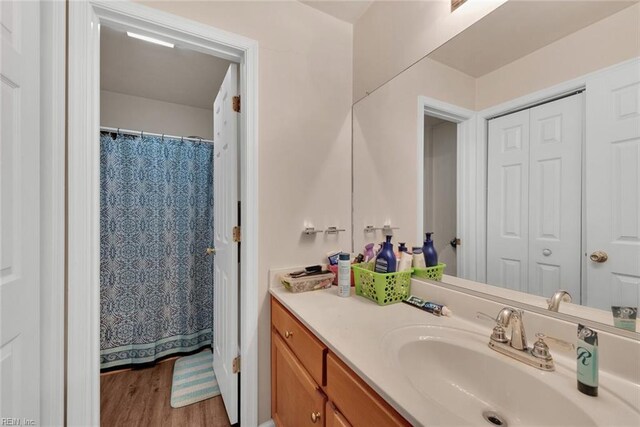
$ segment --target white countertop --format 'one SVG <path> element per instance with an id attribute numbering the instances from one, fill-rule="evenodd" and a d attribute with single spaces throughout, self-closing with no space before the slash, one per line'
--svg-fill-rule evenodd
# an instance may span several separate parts
<path id="1" fill-rule="evenodd" d="M 369 300 L 355 295 L 353 287 L 351 298 L 342 298 L 337 296 L 336 286 L 329 289 L 302 293 L 292 293 L 281 287 L 270 288 L 271 294 L 280 302 L 369 385 L 413 425 L 438 424 L 438 413 L 442 413 L 443 408 L 436 403 L 427 401 L 417 392 L 396 368 L 388 365 L 387 359 L 383 357 L 382 338 L 390 331 L 410 325 L 436 325 L 463 328 L 469 330 L 476 330 L 489 336 L 490 328 L 482 328 L 473 323 L 454 317 L 438 317 L 403 303 L 380 306 Z"/>

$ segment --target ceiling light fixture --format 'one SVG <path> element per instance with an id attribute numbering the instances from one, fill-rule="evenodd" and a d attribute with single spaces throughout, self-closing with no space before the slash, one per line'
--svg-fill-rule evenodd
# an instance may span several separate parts
<path id="1" fill-rule="evenodd" d="M 174 48 L 174 44 L 170 43 L 157 39 L 147 36 L 138 34 L 127 31 L 127 35 L 130 37 L 152 43 L 171 48 Z"/>

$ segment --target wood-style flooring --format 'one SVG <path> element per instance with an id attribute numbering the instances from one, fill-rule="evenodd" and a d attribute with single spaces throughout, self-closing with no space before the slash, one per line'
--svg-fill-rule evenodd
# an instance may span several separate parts
<path id="1" fill-rule="evenodd" d="M 210 399 L 180 408 L 172 408 L 170 404 L 173 367 L 176 359 L 171 359 L 144 369 L 113 372 L 101 375 L 101 427 L 110 427 L 139 426 L 194 427 L 202 426 L 221 427 L 230 426 L 221 396 Z"/>

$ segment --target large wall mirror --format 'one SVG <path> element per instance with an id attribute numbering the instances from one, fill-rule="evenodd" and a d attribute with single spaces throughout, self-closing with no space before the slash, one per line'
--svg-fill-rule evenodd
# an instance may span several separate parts
<path id="1" fill-rule="evenodd" d="M 560 289 L 568 291 L 573 303 L 561 305 L 560 311 L 613 325 L 612 307 L 640 307 L 640 4 L 635 1 L 606 1 L 509 1 L 353 106 L 353 241 L 356 252 L 368 242 L 381 242 L 384 225 L 395 234 L 394 241 L 421 245 L 426 231 L 432 231 L 441 262 L 447 263 L 444 281 L 508 298 L 544 302 Z"/>

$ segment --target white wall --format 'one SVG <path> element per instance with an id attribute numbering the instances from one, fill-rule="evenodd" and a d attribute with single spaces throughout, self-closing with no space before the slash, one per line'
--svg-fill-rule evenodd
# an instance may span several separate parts
<path id="1" fill-rule="evenodd" d="M 102 90 L 100 96 L 100 125 L 104 126 L 179 136 L 197 136 L 207 139 L 213 139 L 213 109 L 204 109 L 118 93 Z"/>
<path id="2" fill-rule="evenodd" d="M 425 226 L 424 231 L 431 231 L 435 233 L 433 237 L 434 245 L 439 257 L 439 262 L 446 263 L 446 274 L 455 276 L 457 272 L 457 257 L 455 249 L 448 243 L 456 236 L 457 228 L 457 190 L 456 186 L 457 176 L 457 124 L 446 121 L 440 121 L 433 125 L 429 117 L 425 116 L 425 122 L 425 209 Z"/>
<path id="3" fill-rule="evenodd" d="M 353 60 L 354 77 L 353 92 L 354 100 L 358 100 L 410 66 L 504 3 L 507 0 L 469 0 L 452 13 L 450 0 L 421 1 L 384 1 L 374 2 L 354 25 Z"/>
<path id="4" fill-rule="evenodd" d="M 481 110 L 507 101 L 578 77 L 629 59 L 640 56 L 640 4 L 636 4 L 578 31 L 526 56 L 477 79 L 476 109 Z"/>
<path id="5" fill-rule="evenodd" d="M 383 240 L 379 232 L 375 237 L 362 231 L 366 225 L 382 226 L 387 221 L 400 228 L 395 234 L 394 241 L 405 241 L 412 245 L 417 235 L 417 199 L 416 195 L 418 126 L 422 126 L 422 111 L 418 111 L 418 96 L 427 96 L 472 110 L 475 103 L 475 79 L 458 71 L 427 58 L 423 60 L 361 101 L 354 105 L 353 136 L 354 164 L 353 173 L 354 238 L 355 250 L 359 250 L 366 242 Z"/>
<path id="6" fill-rule="evenodd" d="M 270 319 L 268 285 L 268 267 L 307 265 L 321 261 L 330 249 L 351 248 L 351 157 L 352 53 L 352 25 L 296 1 L 270 2 L 202 2 L 172 1 L 144 3 L 149 6 L 252 38 L 259 42 L 259 272 L 260 281 L 254 285 L 260 301 L 258 346 L 259 352 L 259 423 L 270 419 Z M 348 230 L 336 236 L 317 235 L 314 239 L 300 236 L 306 219 L 319 228 L 335 225 Z"/>

